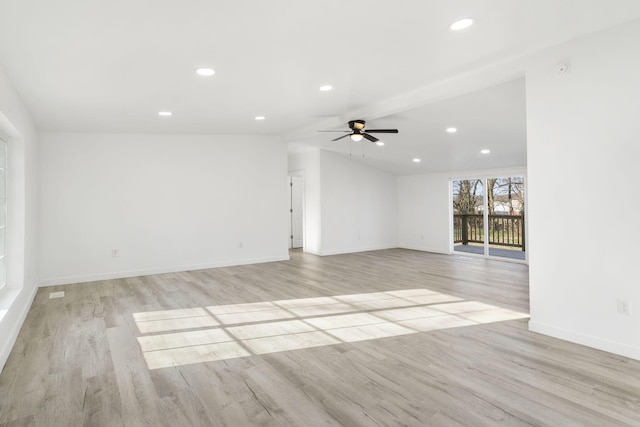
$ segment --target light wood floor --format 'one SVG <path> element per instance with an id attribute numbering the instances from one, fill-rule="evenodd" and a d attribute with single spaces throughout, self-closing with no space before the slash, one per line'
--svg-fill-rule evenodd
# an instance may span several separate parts
<path id="1" fill-rule="evenodd" d="M 528 332 L 527 328 L 528 298 L 528 271 L 525 265 L 397 249 L 317 258 L 294 250 L 291 261 L 60 286 L 40 289 L 0 379 L 0 426 L 145 426 L 448 426 L 519 425 L 576 426 L 640 425 L 640 362 Z M 64 298 L 50 299 L 50 292 L 65 291 Z"/>

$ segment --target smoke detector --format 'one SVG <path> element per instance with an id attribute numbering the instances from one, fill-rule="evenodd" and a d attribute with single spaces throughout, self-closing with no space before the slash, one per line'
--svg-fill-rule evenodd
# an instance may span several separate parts
<path id="1" fill-rule="evenodd" d="M 563 76 L 569 72 L 569 64 L 565 62 L 562 62 L 555 65 L 552 72 L 553 76 L 558 77 L 559 77 Z"/>

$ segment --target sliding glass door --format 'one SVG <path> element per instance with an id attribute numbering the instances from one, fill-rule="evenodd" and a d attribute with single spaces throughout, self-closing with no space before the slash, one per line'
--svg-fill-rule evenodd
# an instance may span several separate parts
<path id="1" fill-rule="evenodd" d="M 455 251 L 459 251 L 480 254 L 484 254 L 485 250 L 485 236 L 484 217 L 483 213 L 484 207 L 484 182 L 480 179 L 472 179 L 468 180 L 453 180 L 453 214 L 454 234 L 453 238 Z"/>
<path id="2" fill-rule="evenodd" d="M 506 177 L 452 180 L 453 220 L 453 251 L 470 253 L 487 256 L 525 260 L 524 178 L 520 176 L 510 176 Z"/>
<path id="3" fill-rule="evenodd" d="M 517 177 L 495 178 L 487 179 L 488 197 L 487 201 L 488 225 L 488 255 L 525 260 L 524 209 L 524 178 Z"/>

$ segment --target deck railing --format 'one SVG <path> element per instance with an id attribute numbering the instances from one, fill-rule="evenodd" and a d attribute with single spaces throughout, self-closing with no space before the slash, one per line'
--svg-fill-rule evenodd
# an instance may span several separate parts
<path id="1" fill-rule="evenodd" d="M 519 247 L 525 250 L 525 224 L 523 215 L 504 215 L 488 214 L 489 226 L 489 233 L 488 238 L 489 244 L 512 247 Z M 461 243 L 467 246 L 470 242 L 475 243 L 484 243 L 484 221 L 483 214 L 454 214 L 454 243 Z"/>

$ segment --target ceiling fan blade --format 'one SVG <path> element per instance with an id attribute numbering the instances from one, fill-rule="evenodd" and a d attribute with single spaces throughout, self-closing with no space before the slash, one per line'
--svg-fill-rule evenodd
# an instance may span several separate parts
<path id="1" fill-rule="evenodd" d="M 379 139 L 373 136 L 368 134 L 369 133 L 362 133 L 362 136 L 372 142 L 376 142 L 380 140 Z"/>
<path id="2" fill-rule="evenodd" d="M 350 134 L 345 134 L 347 135 L 344 135 L 340 137 L 334 139 L 331 141 L 337 141 L 339 140 L 350 136 Z"/>
<path id="3" fill-rule="evenodd" d="M 332 130 L 320 130 L 316 132 L 341 132 L 350 133 L 351 131 Z"/>
<path id="4" fill-rule="evenodd" d="M 398 133 L 398 129 L 367 129 L 366 132 L 371 133 Z"/>

